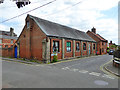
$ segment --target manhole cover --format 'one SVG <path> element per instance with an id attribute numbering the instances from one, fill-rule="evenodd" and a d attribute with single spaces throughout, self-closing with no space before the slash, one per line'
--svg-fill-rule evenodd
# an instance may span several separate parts
<path id="1" fill-rule="evenodd" d="M 108 82 L 101 80 L 97 80 L 93 82 L 98 85 L 104 85 L 102 86 L 108 85 Z"/>

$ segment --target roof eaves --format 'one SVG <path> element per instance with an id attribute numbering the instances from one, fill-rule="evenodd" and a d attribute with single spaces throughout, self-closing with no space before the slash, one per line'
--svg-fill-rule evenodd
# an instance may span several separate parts
<path id="1" fill-rule="evenodd" d="M 63 37 L 51 35 L 46 35 L 49 37 L 54 37 L 67 39 L 77 40 L 84 41 L 93 42 L 97 42 L 94 40 L 88 40 L 86 39 L 82 40 L 84 39 L 79 39 L 71 38 Z"/>
<path id="2" fill-rule="evenodd" d="M 29 15 L 31 19 L 33 19 L 39 27 L 43 32 L 44 34 L 48 35 L 46 31 L 45 33 L 45 31 L 40 25 L 38 21 L 37 23 L 37 21 L 34 17 L 34 16 Z"/>

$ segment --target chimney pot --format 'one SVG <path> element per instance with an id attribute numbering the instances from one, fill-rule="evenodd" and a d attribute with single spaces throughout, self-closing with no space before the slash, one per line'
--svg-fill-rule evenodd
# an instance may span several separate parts
<path id="1" fill-rule="evenodd" d="M 96 33 L 96 28 L 93 27 L 91 30 L 93 33 Z"/>
<path id="2" fill-rule="evenodd" d="M 112 44 L 112 41 L 109 42 Z"/>
<path id="3" fill-rule="evenodd" d="M 12 28 L 10 28 L 10 36 L 14 36 L 14 29 Z"/>

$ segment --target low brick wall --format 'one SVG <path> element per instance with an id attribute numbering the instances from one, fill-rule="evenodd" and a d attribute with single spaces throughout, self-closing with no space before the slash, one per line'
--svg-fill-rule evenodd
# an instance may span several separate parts
<path id="1" fill-rule="evenodd" d="M 14 49 L 12 48 L 0 48 L 0 56 L 5 57 L 14 57 Z"/>

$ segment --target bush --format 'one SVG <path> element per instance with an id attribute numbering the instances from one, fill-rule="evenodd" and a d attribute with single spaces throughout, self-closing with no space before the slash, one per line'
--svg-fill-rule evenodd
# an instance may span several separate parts
<path id="1" fill-rule="evenodd" d="M 54 55 L 53 58 L 52 64 L 53 63 L 58 61 L 57 56 L 58 55 Z"/>
<path id="2" fill-rule="evenodd" d="M 108 48 L 107 52 L 108 54 L 110 50 Z"/>

